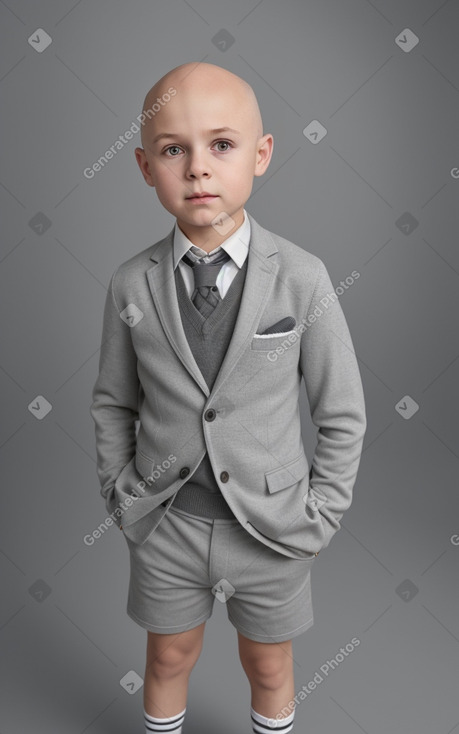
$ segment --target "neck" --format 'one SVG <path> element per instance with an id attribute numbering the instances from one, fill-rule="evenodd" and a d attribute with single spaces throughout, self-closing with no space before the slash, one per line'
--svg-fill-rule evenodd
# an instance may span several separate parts
<path id="1" fill-rule="evenodd" d="M 211 225 L 208 227 L 195 227 L 177 220 L 177 225 L 186 237 L 196 246 L 200 248 L 207 253 L 211 252 L 221 245 L 227 239 L 241 226 L 244 220 L 244 211 L 243 210 L 232 216 L 235 223 L 230 231 L 225 231 L 224 235 L 219 234 L 217 230 Z"/>

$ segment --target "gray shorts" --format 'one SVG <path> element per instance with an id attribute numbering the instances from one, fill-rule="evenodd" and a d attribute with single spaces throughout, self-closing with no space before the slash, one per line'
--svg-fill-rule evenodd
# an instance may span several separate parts
<path id="1" fill-rule="evenodd" d="M 170 506 L 160 523 L 142 546 L 125 537 L 130 551 L 130 572 L 127 613 L 140 626 L 155 633 L 172 634 L 190 630 L 211 617 L 215 599 L 226 606 L 229 620 L 241 634 L 255 641 L 271 643 L 286 641 L 306 631 L 313 623 L 310 573 L 315 557 L 307 559 L 294 559 L 276 552 L 250 535 L 236 519 L 211 519 L 200 517 Z"/>

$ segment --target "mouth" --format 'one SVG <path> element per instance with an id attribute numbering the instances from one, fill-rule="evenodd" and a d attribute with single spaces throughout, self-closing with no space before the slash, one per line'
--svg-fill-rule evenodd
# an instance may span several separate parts
<path id="1" fill-rule="evenodd" d="M 198 194 L 193 194 L 192 196 L 188 197 L 186 197 L 186 200 L 197 203 L 206 203 L 211 201 L 218 197 L 217 195 L 213 195 L 207 192 L 202 192 Z"/>

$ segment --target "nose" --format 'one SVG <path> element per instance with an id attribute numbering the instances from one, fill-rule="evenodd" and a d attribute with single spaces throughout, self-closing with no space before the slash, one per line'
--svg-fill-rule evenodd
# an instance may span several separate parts
<path id="1" fill-rule="evenodd" d="M 210 173 L 208 162 L 204 151 L 195 150 L 189 154 L 188 164 L 186 172 L 187 177 L 192 178 L 198 178 L 202 176 L 208 177 Z"/>

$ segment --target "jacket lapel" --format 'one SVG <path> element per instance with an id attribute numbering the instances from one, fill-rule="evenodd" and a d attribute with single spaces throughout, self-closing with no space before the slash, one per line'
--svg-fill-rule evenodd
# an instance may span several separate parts
<path id="1" fill-rule="evenodd" d="M 232 337 L 212 390 L 212 394 L 216 393 L 230 373 L 245 349 L 246 345 L 256 331 L 262 314 L 270 295 L 279 267 L 277 258 L 269 259 L 279 251 L 269 232 L 263 228 L 248 214 L 251 226 L 251 235 L 248 252 L 248 259 L 246 276 L 238 314 Z M 206 397 L 210 396 L 209 388 L 193 356 L 183 328 L 176 291 L 173 264 L 173 230 L 159 243 L 151 257 L 155 264 L 147 272 L 148 283 L 161 323 L 173 349 L 187 370 L 203 391 Z"/>

